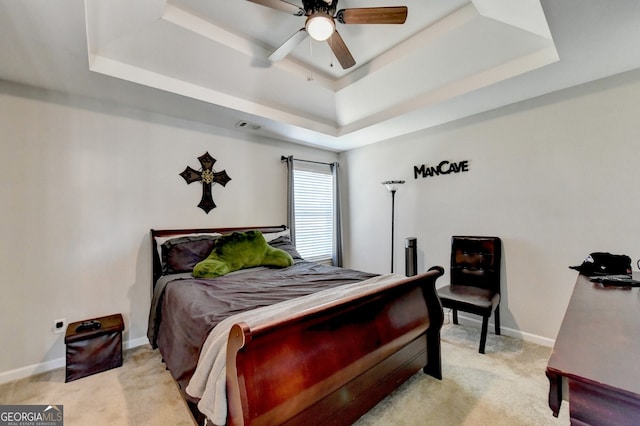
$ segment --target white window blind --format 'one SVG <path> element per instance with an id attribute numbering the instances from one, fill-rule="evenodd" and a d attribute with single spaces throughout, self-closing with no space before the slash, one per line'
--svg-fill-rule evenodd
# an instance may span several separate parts
<path id="1" fill-rule="evenodd" d="M 294 169 L 294 201 L 295 223 L 295 237 L 297 250 L 304 259 L 311 261 L 322 262 L 332 259 L 334 226 L 333 220 L 334 216 L 333 199 L 333 177 L 330 169 L 327 165 L 326 170 Z"/>

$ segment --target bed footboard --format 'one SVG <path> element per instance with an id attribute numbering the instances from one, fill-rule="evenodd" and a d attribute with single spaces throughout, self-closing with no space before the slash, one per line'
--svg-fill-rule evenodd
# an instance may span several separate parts
<path id="1" fill-rule="evenodd" d="M 227 378 L 228 424 L 351 424 L 422 367 L 425 373 L 441 379 L 440 342 L 440 331 L 443 321 L 443 311 L 435 290 L 435 280 L 444 273 L 442 267 L 434 267 L 424 274 L 402 280 L 394 286 L 363 297 L 340 301 L 279 322 L 251 329 L 244 323 L 236 324 L 230 331 L 227 356 Z"/>

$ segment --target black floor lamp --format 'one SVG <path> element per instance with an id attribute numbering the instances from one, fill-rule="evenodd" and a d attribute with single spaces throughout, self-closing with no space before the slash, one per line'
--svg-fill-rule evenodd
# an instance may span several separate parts
<path id="1" fill-rule="evenodd" d="M 392 198 L 391 233 L 391 272 L 394 273 L 394 227 L 395 205 L 395 194 L 399 186 L 400 185 L 406 182 L 403 180 L 393 180 L 391 181 L 385 181 L 381 183 L 391 192 Z"/>

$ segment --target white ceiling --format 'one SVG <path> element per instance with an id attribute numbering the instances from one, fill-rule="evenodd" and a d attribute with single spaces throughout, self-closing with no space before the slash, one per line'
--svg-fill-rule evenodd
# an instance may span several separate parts
<path id="1" fill-rule="evenodd" d="M 272 51 L 304 25 L 304 19 L 243 0 L 20 0 L 0 0 L 0 79 L 105 100 L 229 128 L 242 120 L 249 123 L 242 131 L 343 151 L 447 122 L 540 95 L 640 67 L 640 1 L 631 0 L 339 0 L 338 8 L 408 5 L 409 13 L 405 25 L 336 25 L 357 63 L 353 68 L 343 71 L 324 42 L 304 41 L 284 60 L 273 64 L 266 59 Z M 288 1 L 301 5 L 301 0 Z"/>

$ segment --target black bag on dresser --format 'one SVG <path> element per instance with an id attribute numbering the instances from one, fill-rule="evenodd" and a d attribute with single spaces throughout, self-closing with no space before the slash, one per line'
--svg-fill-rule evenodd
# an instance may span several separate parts
<path id="1" fill-rule="evenodd" d="M 584 275 L 605 275 L 628 274 L 632 274 L 631 263 L 631 258 L 626 255 L 618 255 L 605 252 L 595 252 L 588 255 L 581 265 L 575 266 L 570 266 L 571 269 L 575 269 Z"/>

